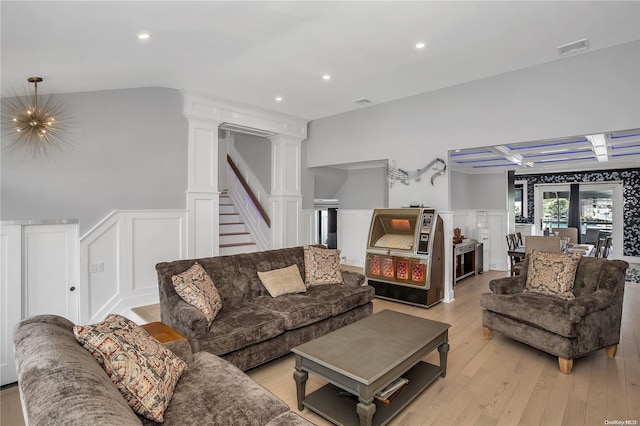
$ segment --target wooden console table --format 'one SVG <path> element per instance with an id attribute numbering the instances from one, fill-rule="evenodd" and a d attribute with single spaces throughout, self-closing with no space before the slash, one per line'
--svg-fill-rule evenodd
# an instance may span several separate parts
<path id="1" fill-rule="evenodd" d="M 453 248 L 454 256 L 454 283 L 462 279 L 472 275 L 475 275 L 477 270 L 476 265 L 476 255 L 477 241 L 470 241 L 472 242 L 454 244 Z"/>

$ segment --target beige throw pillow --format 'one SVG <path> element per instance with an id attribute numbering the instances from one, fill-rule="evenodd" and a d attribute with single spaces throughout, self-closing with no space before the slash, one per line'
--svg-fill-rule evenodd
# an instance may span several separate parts
<path id="1" fill-rule="evenodd" d="M 199 309 L 208 321 L 210 326 L 218 313 L 222 308 L 222 300 L 216 288 L 208 274 L 200 264 L 196 262 L 191 268 L 181 274 L 172 276 L 172 281 L 176 291 L 181 298 L 193 306 Z"/>
<path id="2" fill-rule="evenodd" d="M 145 330 L 123 316 L 111 314 L 102 322 L 93 325 L 75 326 L 73 331 L 79 343 L 90 352 L 103 368 L 136 413 L 156 422 L 163 422 L 165 410 L 171 399 L 177 383 L 187 366 L 185 362 L 148 334 Z"/>
<path id="3" fill-rule="evenodd" d="M 310 246 L 304 246 L 305 282 L 307 286 L 327 284 L 341 284 L 343 280 L 340 264 L 340 250 L 332 249 L 326 249 Z"/>
<path id="4" fill-rule="evenodd" d="M 258 271 L 257 273 L 262 283 L 273 298 L 277 297 L 281 295 L 306 292 L 306 287 L 303 281 L 297 265 L 291 265 L 291 266 L 275 270 L 263 272 Z"/>
<path id="5" fill-rule="evenodd" d="M 527 272 L 527 279 L 524 292 L 536 293 L 558 297 L 567 300 L 574 298 L 573 290 L 575 277 L 578 264 L 582 256 L 580 253 L 572 253 L 571 254 L 543 252 L 535 249 L 529 253 L 529 260 Z"/>

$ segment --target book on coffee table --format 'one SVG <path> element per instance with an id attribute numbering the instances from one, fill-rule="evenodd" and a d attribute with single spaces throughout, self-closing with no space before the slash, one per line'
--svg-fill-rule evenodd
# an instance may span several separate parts
<path id="1" fill-rule="evenodd" d="M 396 395 L 409 383 L 408 379 L 402 377 L 397 379 L 382 390 L 378 392 L 374 395 L 377 400 L 384 402 L 389 402 L 391 397 Z"/>

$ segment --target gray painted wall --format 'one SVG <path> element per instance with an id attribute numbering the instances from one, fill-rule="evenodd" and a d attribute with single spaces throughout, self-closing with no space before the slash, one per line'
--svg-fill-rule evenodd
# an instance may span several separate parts
<path id="1" fill-rule="evenodd" d="M 312 167 L 386 159 L 399 168 L 410 170 L 421 168 L 436 157 L 446 160 L 449 149 L 484 146 L 640 127 L 640 41 L 579 54 L 548 63 L 338 115 L 310 122 L 307 143 L 308 165 Z M 450 210 L 449 176 L 438 177 L 432 187 L 429 175 L 418 182 L 412 182 L 408 185 L 394 185 L 389 191 L 389 207 L 397 207 L 415 200 L 442 210 Z"/>
<path id="2" fill-rule="evenodd" d="M 268 138 L 239 133 L 234 133 L 235 148 L 245 161 L 267 193 L 271 193 L 271 142 Z"/>
<path id="3" fill-rule="evenodd" d="M 339 199 L 339 208 L 352 209 L 368 209 L 388 207 L 388 199 L 387 194 L 384 188 L 388 188 L 386 176 L 386 169 L 382 167 L 372 168 L 354 169 L 348 170 L 348 177 L 340 189 L 333 198 Z M 383 188 L 382 192 L 379 188 Z"/>
<path id="4" fill-rule="evenodd" d="M 73 117 L 74 125 L 70 139 L 73 145 L 71 153 L 52 159 L 35 159 L 3 151 L 1 161 L 1 197 L 0 216 L 2 220 L 29 220 L 67 218 L 79 219 L 81 236 L 114 210 L 137 209 L 186 209 L 188 123 L 182 114 L 183 102 L 182 95 L 178 90 L 163 88 L 141 88 L 137 89 L 91 92 L 55 95 L 66 102 L 68 114 Z"/>
<path id="5" fill-rule="evenodd" d="M 506 173 L 475 174 L 468 174 L 457 172 L 451 172 L 451 209 L 455 211 L 469 209 L 475 210 L 479 209 L 494 210 L 506 210 L 508 207 L 507 201 L 508 197 L 507 188 L 507 177 Z"/>

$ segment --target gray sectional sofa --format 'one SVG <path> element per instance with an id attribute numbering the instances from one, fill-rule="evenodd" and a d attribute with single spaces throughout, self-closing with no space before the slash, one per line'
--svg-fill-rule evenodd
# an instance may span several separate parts
<path id="1" fill-rule="evenodd" d="M 372 300 L 375 295 L 374 289 L 365 284 L 365 277 L 359 273 L 343 271 L 343 284 L 328 284 L 309 287 L 305 293 L 281 295 L 273 299 L 261 282 L 257 273 L 297 265 L 303 278 L 305 274 L 304 250 L 302 246 L 258 252 L 160 263 L 155 267 L 158 273 L 161 317 L 162 321 L 190 340 L 194 352 L 205 351 L 220 356 L 244 371 L 287 354 L 294 347 L 370 315 L 373 310 Z M 222 298 L 222 309 L 210 325 L 198 309 L 185 302 L 175 291 L 171 278 L 189 269 L 196 261 L 204 268 L 211 278 Z"/>
<path id="2" fill-rule="evenodd" d="M 25 423 L 29 425 L 94 425 L 107 426 L 152 425 L 156 423 L 136 415 L 103 369 L 91 354 L 77 342 L 73 332 L 74 324 L 64 318 L 53 315 L 41 315 L 22 321 L 16 328 L 14 335 L 14 344 L 18 369 L 18 381 Z M 310 426 L 314 425 L 292 411 L 285 403 L 251 379 L 243 372 L 223 359 L 205 352 L 193 354 L 189 345 L 184 339 L 164 344 L 189 364 L 178 382 L 170 403 L 165 412 L 163 425 L 201 425 Z"/>

